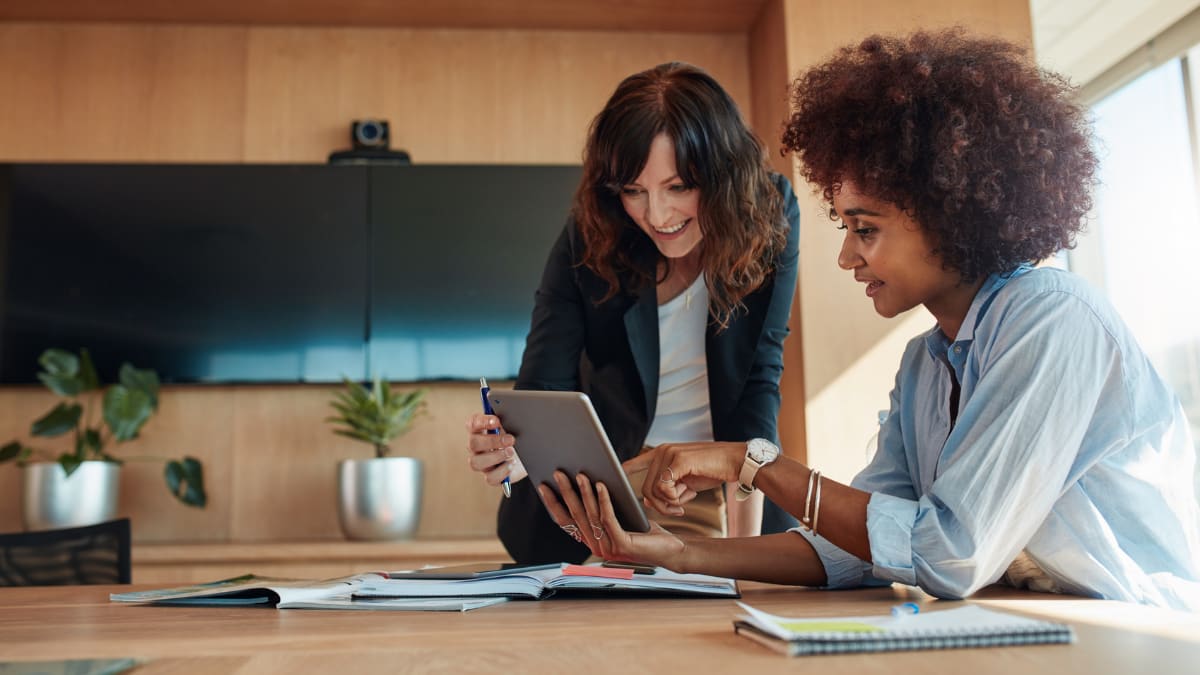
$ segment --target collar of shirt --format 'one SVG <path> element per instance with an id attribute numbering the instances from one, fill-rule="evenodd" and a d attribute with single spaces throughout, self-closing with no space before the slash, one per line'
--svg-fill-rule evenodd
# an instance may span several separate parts
<path id="1" fill-rule="evenodd" d="M 961 369 L 975 336 L 975 329 L 997 294 L 1008 282 L 1034 269 L 1032 265 L 1022 264 L 1008 273 L 994 273 L 987 278 L 974 298 L 961 326 L 957 337 L 952 343 L 936 324 L 925 334 L 924 339 L 927 351 L 933 359 L 946 363 L 954 369 L 956 376 L 961 381 L 962 373 Z"/>

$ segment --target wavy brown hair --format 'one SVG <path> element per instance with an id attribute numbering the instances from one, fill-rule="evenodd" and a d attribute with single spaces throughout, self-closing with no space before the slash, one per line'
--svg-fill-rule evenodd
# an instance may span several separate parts
<path id="1" fill-rule="evenodd" d="M 968 36 L 961 28 L 938 32 L 918 32 L 904 38 L 873 35 L 802 74 L 792 85 L 793 111 L 783 136 L 784 146 L 798 154 L 804 176 L 830 202 L 843 181 L 852 181 L 864 192 L 907 211 L 928 232 L 945 269 L 957 271 L 968 284 L 992 273 L 1004 273 L 1023 263 L 1041 260 L 1073 244 L 1089 210 L 1097 160 L 1090 145 L 1090 126 L 1084 110 L 1071 99 L 1072 88 L 1063 77 L 1037 68 L 1021 47 L 1002 40 Z"/>
<path id="2" fill-rule="evenodd" d="M 635 180 L 644 168 L 652 141 L 661 132 L 673 141 L 679 178 L 687 186 L 699 189 L 698 225 L 703 235 L 701 259 L 710 298 L 710 312 L 721 327 L 726 326 L 744 297 L 761 286 L 773 270 L 774 259 L 786 246 L 787 223 L 783 216 L 782 198 L 772 181 L 763 146 L 746 125 L 734 101 L 712 77 L 698 68 L 684 63 L 668 63 L 630 76 L 622 81 L 591 125 L 584 153 L 583 174 L 572 211 L 585 243 L 582 263 L 609 284 L 608 293 L 596 303 L 612 298 L 620 289 L 620 276 L 632 275 L 634 282 L 654 279 L 661 254 L 653 258 L 654 266 L 647 266 L 646 246 L 655 247 L 627 214 L 620 201 L 620 188 Z"/>

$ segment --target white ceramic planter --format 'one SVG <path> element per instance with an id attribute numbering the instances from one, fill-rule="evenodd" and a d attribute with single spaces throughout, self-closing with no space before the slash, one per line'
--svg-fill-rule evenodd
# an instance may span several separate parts
<path id="1" fill-rule="evenodd" d="M 387 540 L 413 538 L 419 526 L 422 492 L 422 466 L 420 460 L 404 457 L 361 460 L 343 460 L 338 466 L 339 519 L 344 534 L 348 539 L 365 540 Z"/>
<path id="2" fill-rule="evenodd" d="M 112 462 L 98 461 L 85 461 L 68 477 L 59 463 L 47 462 L 32 463 L 24 467 L 23 517 L 26 530 L 41 530 L 83 526 L 113 520 L 116 515 L 119 487 L 120 465 Z"/>

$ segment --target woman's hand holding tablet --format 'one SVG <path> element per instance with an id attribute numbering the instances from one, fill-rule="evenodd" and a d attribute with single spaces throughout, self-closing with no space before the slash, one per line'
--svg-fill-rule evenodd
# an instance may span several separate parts
<path id="1" fill-rule="evenodd" d="M 535 486 L 548 485 L 556 492 L 563 487 L 554 481 L 554 472 L 559 471 L 570 477 L 565 489 L 574 494 L 573 478 L 582 473 L 590 480 L 607 486 L 614 511 L 623 530 L 634 532 L 650 532 L 650 524 L 642 509 L 640 497 L 633 492 L 627 477 L 587 396 L 579 392 L 511 390 L 503 391 L 491 390 L 489 394 L 489 402 L 502 423 L 504 430 L 515 438 L 514 446 L 521 462 Z M 582 540 L 593 535 L 590 522 L 588 527 L 567 531 Z"/>

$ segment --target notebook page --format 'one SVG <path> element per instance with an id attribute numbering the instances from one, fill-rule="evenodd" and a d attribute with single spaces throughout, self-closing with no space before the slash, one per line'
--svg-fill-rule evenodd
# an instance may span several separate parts
<path id="1" fill-rule="evenodd" d="M 960 637 L 1054 633 L 1066 630 L 1064 625 L 993 611 L 976 605 L 972 605 L 908 616 L 872 616 L 809 618 L 792 618 L 773 615 L 739 602 L 740 606 L 749 613 L 744 619 L 757 628 L 782 640 L 795 641 L 855 641 L 904 640 L 916 638 L 955 638 Z"/>

